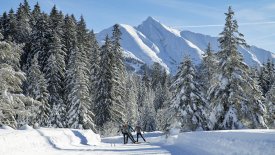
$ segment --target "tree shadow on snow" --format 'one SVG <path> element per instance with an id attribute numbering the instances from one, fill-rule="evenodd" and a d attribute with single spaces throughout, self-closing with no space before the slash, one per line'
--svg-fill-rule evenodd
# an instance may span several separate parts
<path id="1" fill-rule="evenodd" d="M 82 135 L 79 131 L 75 130 L 71 130 L 75 136 L 79 138 L 81 141 L 80 143 L 83 145 L 88 145 L 88 141 L 86 137 Z"/>

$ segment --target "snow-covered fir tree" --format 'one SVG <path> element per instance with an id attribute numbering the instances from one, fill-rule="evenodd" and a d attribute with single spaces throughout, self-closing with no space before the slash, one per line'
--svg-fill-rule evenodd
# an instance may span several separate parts
<path id="1" fill-rule="evenodd" d="M 85 52 L 86 51 L 79 51 L 75 42 L 74 48 L 69 52 L 71 52 L 69 60 L 68 69 L 66 73 L 66 89 L 68 109 L 67 116 L 67 126 L 70 128 L 91 129 L 95 131 L 94 116 L 91 105 L 91 100 L 89 92 L 89 77 L 87 73 L 88 73 L 89 68 L 86 67 L 85 62 L 86 62 L 88 58 Z"/>
<path id="2" fill-rule="evenodd" d="M 146 69 L 146 65 L 145 67 L 142 78 L 141 81 L 142 79 L 142 87 L 148 89 L 152 87 L 151 80 L 149 73 L 149 69 L 150 68 Z"/>
<path id="3" fill-rule="evenodd" d="M 26 79 L 24 73 L 20 71 L 19 66 L 20 56 L 22 52 L 22 47 L 14 43 L 4 41 L 0 41 L 0 80 L 1 81 L 0 86 L 0 120 L 1 124 L 5 124 L 11 126 L 15 128 L 22 124 L 26 124 L 31 122 L 27 119 L 33 115 L 30 111 L 35 111 L 35 107 L 39 105 L 39 103 L 31 98 L 27 97 L 22 94 L 22 88 L 21 90 L 22 81 Z M 0 32 L 0 40 L 4 37 L 2 35 Z"/>
<path id="4" fill-rule="evenodd" d="M 161 76 L 162 72 L 162 68 L 160 64 L 155 62 L 152 66 L 152 72 L 151 74 L 152 80 L 151 84 L 152 82 L 152 88 L 154 91 L 160 82 L 161 84 L 161 78 L 160 78 L 162 75 Z"/>
<path id="5" fill-rule="evenodd" d="M 110 111 L 112 104 L 112 67 L 114 59 L 114 57 L 111 51 L 111 45 L 110 40 L 108 36 L 106 36 L 105 43 L 101 48 L 101 56 L 100 65 L 101 67 L 99 73 L 99 79 L 97 85 L 98 92 L 96 95 L 95 103 L 94 107 L 95 117 L 95 122 L 97 126 L 102 127 L 106 122 L 111 121 L 111 109 Z"/>
<path id="6" fill-rule="evenodd" d="M 3 39 L 2 37 L 3 40 L 5 37 L 3 37 L 7 35 L 5 34 L 7 31 L 8 17 L 7 12 L 4 12 L 0 18 L 0 31 L 2 34 Z"/>
<path id="7" fill-rule="evenodd" d="M 137 123 L 138 117 L 138 110 L 137 97 L 138 91 L 139 77 L 132 73 L 128 73 L 127 76 L 126 87 L 126 91 L 125 96 L 127 96 L 127 98 L 125 100 L 125 115 L 126 121 L 132 123 L 130 124 L 134 124 Z"/>
<path id="8" fill-rule="evenodd" d="M 61 38 L 62 36 L 63 38 L 63 30 L 62 28 L 64 24 L 64 16 L 62 12 L 57 10 L 56 6 L 54 4 L 54 6 L 51 11 L 49 17 L 49 26 L 52 31 L 53 32 L 57 33 L 53 35 L 56 35 Z"/>
<path id="9" fill-rule="evenodd" d="M 91 56 L 91 51 L 92 53 L 91 45 L 91 41 L 89 36 L 89 32 L 87 28 L 86 27 L 86 23 L 83 16 L 82 17 L 81 15 L 80 20 L 77 24 L 77 45 L 79 49 L 79 51 L 83 51 L 89 58 L 90 60 Z M 86 67 L 91 68 L 91 64 L 90 61 L 85 61 L 85 63 Z M 90 77 L 90 73 L 88 73 L 89 75 Z"/>
<path id="10" fill-rule="evenodd" d="M 159 109 L 165 108 L 163 107 L 165 106 L 164 104 L 170 100 L 171 95 L 169 89 L 169 82 L 170 78 L 166 72 L 165 69 L 160 69 L 160 72 L 158 76 L 159 81 L 157 83 L 155 87 L 155 92 L 154 105 L 156 113 Z M 152 77 L 152 81 L 154 81 L 154 77 Z"/>
<path id="11" fill-rule="evenodd" d="M 97 86 L 98 92 L 96 96 L 95 104 L 94 109 L 95 107 L 96 124 L 101 127 L 107 122 L 120 123 L 124 122 L 125 116 L 124 117 L 125 109 L 125 101 L 124 97 L 125 89 L 125 83 L 126 73 L 122 57 L 120 44 L 119 42 L 121 33 L 117 24 L 116 26 L 115 24 L 113 32 L 112 40 L 110 40 L 108 36 L 106 36 L 105 43 L 101 49 L 101 59 L 99 63 L 101 67 L 98 73 L 98 81 Z"/>
<path id="12" fill-rule="evenodd" d="M 151 82 L 149 78 L 147 69 L 145 69 L 143 73 L 143 75 L 139 81 L 140 81 L 137 86 L 138 86 L 138 91 L 137 100 L 138 110 L 137 108 L 139 115 L 139 119 L 141 116 L 142 108 L 145 104 L 144 99 L 147 92 L 151 87 Z"/>
<path id="13" fill-rule="evenodd" d="M 74 16 L 72 15 L 73 16 L 66 15 L 64 21 L 63 29 L 64 33 L 62 40 L 64 46 L 63 49 L 66 54 L 65 63 L 68 64 L 70 55 L 71 55 L 73 48 L 75 48 L 75 44 L 77 39 L 76 22 L 76 20 Z"/>
<path id="14" fill-rule="evenodd" d="M 167 113 L 169 113 L 168 104 L 170 103 L 171 97 L 171 93 L 169 89 L 170 85 L 170 78 L 168 74 L 167 74 L 165 70 L 164 69 L 161 78 L 162 80 L 161 84 L 158 85 L 156 90 L 155 93 L 154 105 L 157 113 L 156 116 L 157 130 L 161 130 L 162 131 L 166 130 L 169 126 L 168 126 L 170 114 Z"/>
<path id="15" fill-rule="evenodd" d="M 265 103 L 266 102 L 267 111 L 266 120 L 268 121 L 266 121 L 269 128 L 273 128 L 274 130 L 275 126 L 275 84 L 274 82 L 270 89 L 267 93 L 266 95 L 266 99 Z"/>
<path id="16" fill-rule="evenodd" d="M 144 67 L 143 76 L 138 79 L 137 79 L 136 83 L 137 89 L 136 103 L 137 109 L 135 109 L 137 112 L 137 123 L 141 125 L 144 131 L 152 131 L 156 130 L 156 112 L 154 106 L 155 92 L 152 90 L 150 77 L 149 77 L 148 73 L 148 69 L 146 66 Z"/>
<path id="17" fill-rule="evenodd" d="M 122 51 L 120 43 L 121 36 L 121 32 L 118 24 L 113 25 L 113 31 L 111 41 L 112 48 L 111 49 L 114 56 L 114 61 L 112 71 L 113 69 L 113 80 L 112 78 L 113 86 L 112 94 L 113 96 L 113 103 L 112 107 L 113 111 L 112 116 L 117 121 L 115 122 L 121 123 L 125 118 L 125 114 L 124 116 L 125 110 L 125 97 L 126 87 L 125 89 L 126 83 L 126 72 L 124 64 L 124 60 L 122 56 Z"/>
<path id="18" fill-rule="evenodd" d="M 17 11 L 16 16 L 17 20 L 16 29 L 16 37 L 15 35 L 16 42 L 21 43 L 28 43 L 31 31 L 31 27 L 30 22 L 31 18 L 30 7 L 27 0 L 24 0 L 24 4 L 20 4 L 20 5 Z"/>
<path id="19" fill-rule="evenodd" d="M 157 127 L 156 120 L 156 112 L 154 108 L 153 102 L 154 94 L 152 90 L 149 90 L 145 96 L 144 97 L 144 101 L 146 104 L 142 107 L 141 116 L 139 122 L 141 122 L 143 130 L 146 131 L 150 132 L 155 131 Z"/>
<path id="20" fill-rule="evenodd" d="M 30 63 L 34 56 L 34 55 L 38 53 L 38 59 L 39 65 L 41 68 L 43 70 L 46 64 L 46 63 L 48 56 L 47 50 L 48 50 L 49 39 L 51 32 L 50 28 L 49 30 L 48 16 L 40 11 L 40 6 L 37 4 L 34 9 L 32 13 L 33 16 L 32 21 L 32 29 L 30 39 L 29 51 L 25 51 L 25 52 L 27 56 L 26 61 L 23 65 L 23 68 L 26 72 L 30 66 L 31 65 Z"/>
<path id="21" fill-rule="evenodd" d="M 47 51 L 49 55 L 49 56 L 47 60 L 46 65 L 44 68 L 45 77 L 47 81 L 48 85 L 48 90 L 50 95 L 49 99 L 49 103 L 51 106 L 51 115 L 50 117 L 51 125 L 55 127 L 64 127 L 65 123 L 65 120 L 66 106 L 64 102 L 64 90 L 65 68 L 65 57 L 66 53 L 62 50 L 61 40 L 60 39 L 56 33 L 54 33 L 49 44 L 49 51 Z"/>
<path id="22" fill-rule="evenodd" d="M 210 129 L 229 129 L 252 128 L 265 128 L 266 126 L 263 117 L 265 113 L 265 107 L 261 100 L 263 100 L 262 95 L 257 85 L 256 81 L 249 77 L 249 67 L 243 62 L 243 58 L 237 50 L 237 45 L 246 45 L 245 41 L 242 34 L 238 32 L 238 28 L 237 21 L 233 17 L 234 13 L 230 6 L 227 13 L 225 13 L 226 19 L 224 30 L 220 33 L 220 37 L 219 39 L 221 51 L 217 55 L 219 62 L 217 66 L 217 72 L 211 80 L 211 86 L 208 92 L 208 96 L 212 105 L 210 107 L 211 111 L 209 125 Z"/>
<path id="23" fill-rule="evenodd" d="M 49 126 L 50 124 L 49 120 L 51 107 L 50 106 L 48 102 L 49 94 L 47 87 L 48 86 L 45 78 L 44 77 L 43 73 L 41 72 L 41 68 L 38 64 L 38 52 L 33 58 L 31 62 L 31 65 L 27 72 L 27 80 L 26 85 L 27 89 L 26 92 L 27 96 L 31 97 L 36 100 L 41 102 L 37 116 L 33 118 L 33 121 L 38 123 L 40 126 L 45 127 Z"/>
<path id="24" fill-rule="evenodd" d="M 93 31 L 92 30 L 89 34 L 90 41 L 91 47 L 89 54 L 90 70 L 90 88 L 91 106 L 94 110 L 96 96 L 97 92 L 97 82 L 99 79 L 99 72 L 100 68 L 99 64 L 100 60 L 100 49 L 98 43 L 96 39 L 96 37 Z"/>
<path id="25" fill-rule="evenodd" d="M 30 18 L 31 16 L 30 20 L 30 24 L 33 29 L 34 25 L 36 25 L 36 22 L 38 22 L 39 17 L 42 12 L 41 13 L 41 8 L 38 2 L 34 5 L 33 11 L 32 9 L 30 12 Z"/>
<path id="26" fill-rule="evenodd" d="M 4 40 L 15 41 L 16 32 L 16 28 L 17 22 L 16 17 L 14 13 L 14 10 L 12 9 L 10 9 L 9 13 L 8 13 L 6 22 L 3 23 L 4 27 L 3 28 L 3 36 Z"/>
<path id="27" fill-rule="evenodd" d="M 259 80 L 259 83 L 261 87 L 263 95 L 266 96 L 264 95 L 268 92 L 275 81 L 275 70 L 274 66 L 275 67 L 273 62 L 269 59 L 268 59 L 266 63 L 264 63 L 262 68 L 261 68 L 258 80 Z"/>
<path id="28" fill-rule="evenodd" d="M 175 77 L 175 79 L 171 86 L 172 94 L 172 98 L 170 108 L 173 108 L 176 112 L 177 117 L 177 121 L 181 123 L 181 131 L 207 130 L 206 119 L 207 104 L 202 93 L 200 86 L 197 81 L 197 79 L 196 72 L 191 60 L 188 56 L 185 56 L 184 60 L 181 64 L 177 73 Z"/>
<path id="29" fill-rule="evenodd" d="M 21 55 L 20 66 L 23 71 L 26 72 L 26 71 L 23 67 L 25 66 L 27 59 L 28 53 L 30 50 L 30 36 L 32 28 L 31 25 L 31 10 L 27 0 L 24 0 L 24 3 L 22 4 L 20 3 L 19 7 L 15 15 L 16 19 L 16 23 L 14 31 L 15 31 L 15 35 L 13 37 L 15 42 L 23 45 L 23 52 Z"/>
<path id="30" fill-rule="evenodd" d="M 216 57 L 211 48 L 211 44 L 209 42 L 205 53 L 203 56 L 202 67 L 200 74 L 200 79 L 202 79 L 202 86 L 206 92 L 209 87 L 210 87 L 211 83 L 210 83 L 212 78 L 216 71 L 217 63 Z"/>

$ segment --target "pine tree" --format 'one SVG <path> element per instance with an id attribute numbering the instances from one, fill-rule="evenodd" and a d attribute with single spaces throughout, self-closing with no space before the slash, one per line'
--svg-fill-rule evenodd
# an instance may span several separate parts
<path id="1" fill-rule="evenodd" d="M 86 53 L 83 51 L 79 51 L 75 43 L 74 47 L 71 51 L 68 68 L 66 75 L 66 81 L 67 85 L 66 90 L 68 95 L 67 97 L 68 107 L 67 122 L 67 126 L 71 128 L 78 128 L 91 129 L 95 131 L 95 127 L 93 117 L 94 119 L 94 115 L 92 111 L 90 94 L 89 93 L 89 77 L 87 73 L 89 69 L 86 67 L 85 63 L 88 59 Z"/>
<path id="2" fill-rule="evenodd" d="M 120 44 L 121 34 L 118 23 L 113 26 L 113 31 L 111 41 L 112 47 L 111 49 L 114 56 L 113 71 L 113 80 L 112 78 L 113 84 L 113 95 L 112 116 L 115 117 L 116 122 L 121 123 L 125 118 L 124 114 L 125 112 L 125 95 L 126 76 L 126 70 L 124 64 L 122 53 L 121 45 Z"/>
<path id="3" fill-rule="evenodd" d="M 204 55 L 202 63 L 202 69 L 200 73 L 201 80 L 204 88 L 204 90 L 208 91 L 207 90 L 210 86 L 211 85 L 210 82 L 212 78 L 215 73 L 217 65 L 218 61 L 217 63 L 216 57 L 211 48 L 211 44 L 209 43 L 207 47 L 206 51 Z"/>
<path id="4" fill-rule="evenodd" d="M 267 63 L 263 64 L 263 68 L 262 66 L 259 77 L 259 83 L 262 89 L 262 92 L 264 96 L 268 92 L 275 81 L 275 72 L 274 63 L 269 59 L 268 58 Z"/>
<path id="5" fill-rule="evenodd" d="M 142 77 L 143 85 L 143 87 L 148 89 L 152 87 L 151 80 L 148 73 L 148 70 L 145 69 Z"/>
<path id="6" fill-rule="evenodd" d="M 31 27 L 34 27 L 39 20 L 41 13 L 41 9 L 39 3 L 37 2 L 34 7 L 34 8 L 31 13 L 31 22 L 30 20 Z"/>
<path id="7" fill-rule="evenodd" d="M 110 111 L 112 104 L 112 76 L 112 69 L 114 58 L 114 57 L 111 51 L 111 45 L 110 40 L 108 36 L 106 36 L 105 43 L 101 48 L 101 57 L 100 64 L 99 79 L 97 84 L 98 92 L 96 96 L 94 109 L 95 115 L 95 122 L 97 126 L 101 127 L 107 122 L 111 121 L 111 109 Z"/>
<path id="8" fill-rule="evenodd" d="M 7 35 L 8 27 L 8 23 L 9 19 L 7 14 L 5 11 L 2 16 L 1 18 L 0 16 L 1 21 L 0 19 L 0 31 L 1 29 L 0 33 L 1 32 L 3 36 L 3 39 L 7 38 L 8 34 Z"/>
<path id="9" fill-rule="evenodd" d="M 14 43 L 8 42 L 0 41 L 0 82 L 1 80 L 0 87 L 0 120 L 1 124 L 5 124 L 11 126 L 15 128 L 22 123 L 29 123 L 28 118 L 32 116 L 31 111 L 35 110 L 30 107 L 35 107 L 39 105 L 39 103 L 30 98 L 23 95 L 21 87 L 22 82 L 25 78 L 24 73 L 20 71 L 19 67 L 20 55 L 22 52 L 22 47 Z M 4 39 L 3 38 L 1 32 L 0 34 L 0 40 Z"/>
<path id="10" fill-rule="evenodd" d="M 39 107 L 39 111 L 37 115 L 33 120 L 41 125 L 39 126 L 46 127 L 50 125 L 49 119 L 50 115 L 50 106 L 48 102 L 49 94 L 48 90 L 47 89 L 47 85 L 46 78 L 45 80 L 43 73 L 39 70 L 41 70 L 40 66 L 38 64 L 38 53 L 37 53 L 32 60 L 31 65 L 27 72 L 27 96 L 31 97 L 36 100 L 41 102 L 41 106 Z"/>
<path id="11" fill-rule="evenodd" d="M 55 4 L 50 13 L 49 20 L 49 26 L 53 33 L 54 32 L 57 34 L 54 34 L 61 38 L 63 36 L 63 32 L 62 28 L 64 23 L 64 17 L 62 13 L 63 12 L 59 12 L 56 7 Z"/>
<path id="12" fill-rule="evenodd" d="M 77 22 L 77 28 L 76 26 L 77 34 L 77 44 L 79 51 L 83 52 L 89 58 L 87 59 L 89 60 L 85 61 L 85 65 L 88 69 L 89 68 L 87 73 L 90 79 L 92 72 L 91 70 L 92 66 L 92 62 L 93 58 L 92 57 L 94 50 L 99 50 L 97 49 L 92 49 L 95 48 L 93 47 L 98 48 L 97 45 L 92 44 L 95 43 L 94 40 L 93 36 L 91 35 L 86 27 L 86 23 L 82 15 L 79 22 Z M 91 90 L 91 85 L 89 85 L 89 90 Z M 91 93 L 90 91 L 90 95 L 91 97 Z M 91 83 L 91 81 L 88 82 Z"/>
<path id="13" fill-rule="evenodd" d="M 64 35 L 62 40 L 64 45 L 64 50 L 66 53 L 66 57 L 65 62 L 67 65 L 69 61 L 69 57 L 74 47 L 75 43 L 77 39 L 76 22 L 74 16 L 72 16 L 66 15 L 64 21 L 63 32 L 64 30 Z"/>
<path id="14" fill-rule="evenodd" d="M 162 68 L 160 64 L 155 62 L 154 63 L 152 66 L 152 86 L 153 90 L 157 90 L 156 89 L 158 85 L 161 81 L 161 77 L 160 79 L 162 72 Z"/>
<path id="15" fill-rule="evenodd" d="M 101 55 L 100 66 L 101 66 L 98 77 L 99 79 L 97 84 L 98 92 L 96 96 L 95 104 L 95 108 L 96 124 L 101 128 L 105 123 L 109 122 L 118 123 L 122 123 L 124 118 L 125 106 L 125 101 L 124 97 L 125 89 L 125 77 L 121 77 L 124 75 L 126 76 L 124 66 L 122 60 L 120 45 L 117 41 L 120 36 L 116 36 L 116 31 L 114 28 L 114 33 L 111 41 L 108 36 L 106 36 L 105 43 L 101 49 Z"/>
<path id="16" fill-rule="evenodd" d="M 137 85 L 139 81 L 139 78 L 134 74 L 132 74 L 128 73 L 127 76 L 126 87 L 126 91 L 125 96 L 127 96 L 126 100 L 125 101 L 126 105 L 125 106 L 125 115 L 126 121 L 132 124 L 136 123 L 138 119 L 138 106 L 137 101 L 138 87 Z"/>
<path id="17" fill-rule="evenodd" d="M 85 52 L 88 57 L 90 57 L 91 47 L 91 42 L 90 40 L 88 31 L 86 27 L 86 23 L 83 17 L 83 16 L 80 17 L 80 21 L 77 24 L 77 36 L 78 46 L 77 44 L 79 51 L 81 51 Z M 90 68 L 91 66 L 90 61 L 86 61 L 88 62 L 85 62 L 86 67 Z"/>
<path id="18" fill-rule="evenodd" d="M 86 27 L 86 23 L 83 16 L 82 17 L 81 15 L 80 20 L 77 24 L 77 31 L 78 35 L 77 36 L 78 42 L 82 44 L 85 48 L 89 48 L 87 46 L 88 43 L 89 45 L 88 38 L 88 31 Z M 88 49 L 83 49 L 86 50 Z"/>
<path id="19" fill-rule="evenodd" d="M 164 108 L 165 105 L 164 104 L 170 100 L 169 82 L 169 78 L 164 68 L 161 72 L 157 74 L 160 74 L 157 76 L 159 81 L 155 87 L 155 93 L 154 103 L 155 111 L 159 111 L 157 110 Z M 152 73 L 152 75 L 152 82 L 155 80 L 153 80 L 154 78 Z M 153 87 L 155 86 L 151 86 Z"/>
<path id="20" fill-rule="evenodd" d="M 9 13 L 8 14 L 8 19 L 6 24 L 5 22 L 5 27 L 3 32 L 4 36 L 4 40 L 13 41 L 15 41 L 16 31 L 16 27 L 17 23 L 15 14 L 14 13 L 13 9 L 10 9 Z"/>
<path id="21" fill-rule="evenodd" d="M 265 108 L 262 102 L 263 99 L 255 80 L 249 77 L 249 69 L 247 65 L 243 62 L 243 58 L 237 50 L 237 45 L 246 45 L 245 41 L 242 34 L 238 32 L 238 28 L 237 21 L 233 19 L 234 13 L 230 6 L 227 13 L 225 13 L 226 17 L 226 21 L 224 29 L 220 34 L 220 38 L 219 39 L 221 51 L 217 55 L 219 62 L 216 75 L 211 79 L 211 86 L 208 92 L 208 95 L 211 102 L 211 108 L 210 120 L 209 125 L 210 129 L 228 129 L 251 128 L 262 128 L 266 127 L 263 117 L 265 112 Z"/>
<path id="22" fill-rule="evenodd" d="M 177 121 L 181 123 L 181 131 L 205 130 L 207 129 L 206 124 L 206 116 L 207 104 L 201 91 L 200 85 L 198 84 L 197 79 L 195 68 L 193 66 L 192 62 L 189 57 L 185 57 L 183 62 L 182 62 L 178 72 L 175 77 L 175 79 L 171 86 L 171 89 L 173 93 L 173 96 L 171 101 L 171 105 L 170 107 L 175 109 L 176 113 L 177 113 L 178 119 Z"/>
<path id="23" fill-rule="evenodd" d="M 36 5 L 32 13 L 33 17 L 34 17 L 32 23 L 33 23 L 32 28 L 32 30 L 30 38 L 30 47 L 29 51 L 25 51 L 27 52 L 27 57 L 25 65 L 23 67 L 24 70 L 28 70 L 29 66 L 30 68 L 30 63 L 34 56 L 35 55 L 38 53 L 38 63 L 42 70 L 44 70 L 49 54 L 47 51 L 49 50 L 49 44 L 52 31 L 49 28 L 49 20 L 47 15 L 43 13 L 40 12 L 40 6 L 38 5 Z"/>
<path id="24" fill-rule="evenodd" d="M 60 39 L 56 33 L 54 33 L 52 38 L 50 38 L 51 42 L 49 44 L 49 50 L 48 52 L 49 56 L 47 60 L 46 64 L 44 68 L 45 77 L 47 81 L 48 85 L 48 90 L 50 94 L 49 101 L 50 106 L 51 104 L 51 114 L 50 118 L 51 122 L 51 125 L 55 127 L 64 127 L 65 121 L 66 106 L 64 102 L 64 90 L 65 68 L 65 57 L 66 53 L 62 50 L 61 40 Z"/>
<path id="25" fill-rule="evenodd" d="M 144 130 L 147 131 L 155 131 L 157 127 L 156 120 L 156 112 L 154 106 L 155 92 L 152 90 L 151 85 L 151 80 L 150 80 L 146 69 L 143 73 L 143 76 L 137 82 L 138 86 L 137 99 L 137 105 L 138 117 L 138 121 L 141 125 Z"/>
<path id="26" fill-rule="evenodd" d="M 147 94 L 147 90 L 151 89 L 151 82 L 147 73 L 147 70 L 144 70 L 143 75 L 140 80 L 137 81 L 138 91 L 137 100 L 138 110 L 137 108 L 139 115 L 140 113 L 139 117 L 141 120 L 141 113 L 146 103 L 144 102 L 146 94 Z"/>
<path id="27" fill-rule="evenodd" d="M 27 1 L 25 0 L 23 6 L 21 3 L 17 11 L 16 16 L 17 20 L 16 29 L 16 34 L 15 38 L 16 42 L 21 43 L 28 43 L 31 31 L 31 27 L 30 22 L 31 18 L 30 11 L 30 7 Z"/>
<path id="28" fill-rule="evenodd" d="M 156 112 L 154 108 L 153 101 L 154 97 L 154 93 L 152 89 L 150 89 L 146 91 L 146 94 L 144 94 L 143 102 L 144 106 L 140 108 L 142 109 L 141 111 L 140 118 L 139 122 L 141 122 L 143 130 L 150 132 L 155 131 L 157 127 L 156 120 Z"/>
<path id="29" fill-rule="evenodd" d="M 99 64 L 100 60 L 100 49 L 98 43 L 96 39 L 96 37 L 93 31 L 92 30 L 89 34 L 90 41 L 91 47 L 89 54 L 90 70 L 90 88 L 91 106 L 94 111 L 95 103 L 95 101 L 98 88 L 97 87 L 97 82 L 99 79 L 99 74 L 100 68 Z"/>
<path id="30" fill-rule="evenodd" d="M 144 71 L 144 74 L 139 83 L 138 95 L 137 98 L 138 122 L 140 122 L 143 129 L 143 130 L 148 131 L 155 131 L 157 127 L 156 120 L 155 121 L 156 113 L 154 106 L 154 102 L 155 94 L 151 87 L 151 81 L 150 81 L 146 71 Z"/>
<path id="31" fill-rule="evenodd" d="M 267 122 L 269 128 L 275 128 L 275 82 L 271 87 L 271 88 L 266 95 L 266 99 L 265 103 L 266 101 L 267 110 L 266 121 L 267 119 L 266 123 Z"/>

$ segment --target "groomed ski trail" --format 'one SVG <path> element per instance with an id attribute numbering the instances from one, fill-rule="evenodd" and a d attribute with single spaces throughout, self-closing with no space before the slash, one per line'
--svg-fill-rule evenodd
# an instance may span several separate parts
<path id="1" fill-rule="evenodd" d="M 107 138 L 103 138 L 101 142 L 93 142 L 96 140 L 88 141 L 92 139 L 88 137 L 90 133 L 85 133 L 85 130 L 63 129 L 51 129 L 41 128 L 43 129 L 31 130 L 7 130 L 3 132 L 0 131 L 0 154 L 11 155 L 20 155 L 24 154 L 31 155 L 64 155 L 62 154 L 71 155 L 135 155 L 146 154 L 151 155 L 155 154 L 162 155 L 166 155 L 170 154 L 168 151 L 158 146 L 148 143 L 134 144 L 130 143 L 126 144 L 122 144 L 122 136 L 119 136 Z M 153 139 L 160 135 L 158 134 L 152 134 L 149 139 Z"/>

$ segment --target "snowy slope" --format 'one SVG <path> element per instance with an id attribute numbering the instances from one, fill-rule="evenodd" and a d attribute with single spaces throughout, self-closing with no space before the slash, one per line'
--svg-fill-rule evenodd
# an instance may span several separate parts
<path id="1" fill-rule="evenodd" d="M 138 60 L 138 63 L 145 63 L 149 65 L 152 65 L 154 61 L 155 62 L 159 63 L 168 70 L 168 68 L 166 64 L 158 57 L 155 51 L 156 49 L 149 48 L 154 46 L 152 42 L 145 37 L 142 33 L 138 31 L 133 27 L 129 25 L 121 24 L 120 25 L 120 29 L 122 33 L 121 45 L 125 51 L 125 52 L 124 56 L 128 59 L 133 58 L 131 59 Z M 107 34 L 111 37 L 112 31 L 112 27 L 111 27 L 100 32 L 97 36 L 98 41 L 102 44 L 104 43 L 104 40 Z"/>
<path id="2" fill-rule="evenodd" d="M 208 42 L 210 42 L 212 46 L 213 50 L 217 52 L 219 49 L 219 45 L 217 41 L 217 37 L 213 37 L 206 35 L 201 34 L 188 31 L 180 31 L 167 26 L 161 23 L 152 17 L 148 17 L 146 20 L 136 27 L 124 24 L 120 24 L 122 33 L 122 38 L 121 43 L 123 48 L 125 52 L 125 56 L 128 64 L 133 66 L 133 68 L 138 69 L 138 67 L 145 63 L 151 65 L 155 62 L 159 63 L 170 72 L 175 75 L 178 66 L 182 60 L 184 55 L 189 55 L 196 64 L 201 63 L 202 55 L 207 46 Z M 275 55 L 271 52 L 265 50 L 251 45 L 251 48 L 247 48 L 239 47 L 239 50 L 242 54 L 246 63 L 250 65 L 255 65 L 259 66 L 269 58 L 275 60 Z M 98 33 L 97 36 L 98 41 L 102 43 L 107 33 L 110 37 L 112 33 L 112 27 L 111 27 Z"/>
<path id="3" fill-rule="evenodd" d="M 198 132 L 174 133 L 167 136 L 160 132 L 145 133 L 144 136 L 149 143 L 133 144 L 122 144 L 122 136 L 108 137 L 100 140 L 99 136 L 88 130 L 60 129 L 49 129 L 45 128 L 37 129 L 26 128 L 25 130 L 0 129 L 0 155 L 20 155 L 24 154 L 29 155 L 79 155 L 122 155 L 137 154 L 182 155 L 199 155 L 203 154 L 208 155 L 223 155 L 221 154 L 238 155 L 249 154 L 258 155 L 262 154 L 269 155 L 273 155 L 275 151 L 275 130 L 242 130 L 220 131 Z"/>
<path id="4" fill-rule="evenodd" d="M 271 59 L 275 60 L 275 54 L 273 53 L 257 47 L 256 46 L 252 46 L 249 48 L 239 47 L 238 51 L 239 50 L 243 56 L 245 61 L 248 65 L 255 66 L 259 66 L 264 62 L 266 62 L 268 58 Z M 208 43 L 210 43 L 213 50 L 216 52 L 219 50 L 219 44 L 217 40 L 219 38 L 215 37 L 212 37 L 208 35 L 204 35 L 202 34 L 196 33 L 189 31 L 182 31 L 181 34 L 182 37 L 187 39 L 188 40 L 189 40 L 195 44 L 202 50 L 206 49 Z"/>
<path id="5" fill-rule="evenodd" d="M 169 67 L 172 73 L 175 73 L 177 69 L 177 65 L 181 62 L 184 55 L 189 55 L 194 62 L 197 63 L 201 60 L 201 56 L 204 52 L 201 50 L 194 44 L 180 35 L 180 31 L 170 28 L 162 24 L 153 18 L 152 17 L 148 17 L 142 24 L 137 27 L 137 31 L 138 30 L 142 33 L 149 39 L 157 46 L 159 50 L 157 54 Z"/>

